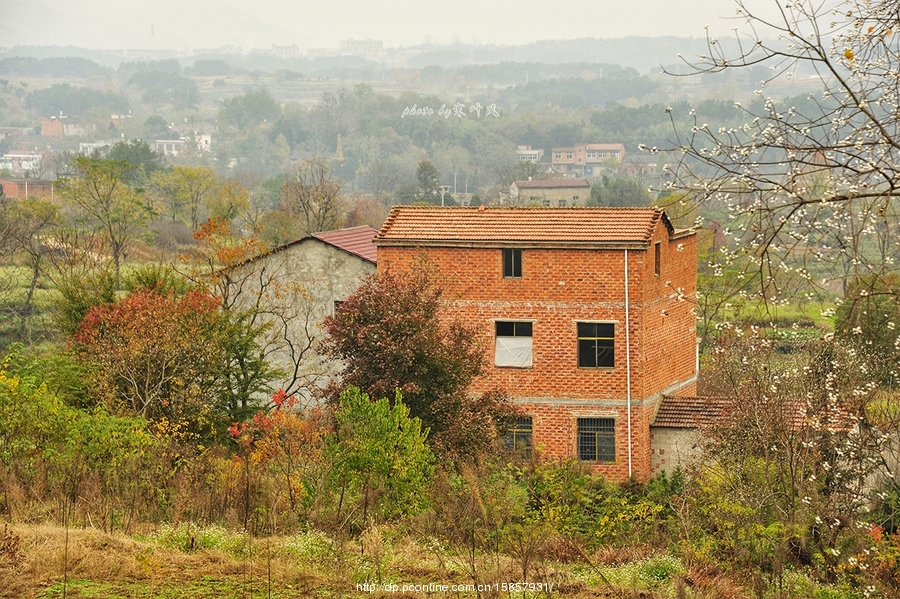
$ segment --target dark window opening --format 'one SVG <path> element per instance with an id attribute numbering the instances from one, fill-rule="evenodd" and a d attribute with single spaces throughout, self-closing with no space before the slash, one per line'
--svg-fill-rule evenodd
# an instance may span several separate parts
<path id="1" fill-rule="evenodd" d="M 660 277 L 661 271 L 661 243 L 657 242 L 654 247 L 655 261 L 655 275 Z"/>
<path id="2" fill-rule="evenodd" d="M 507 450 L 520 452 L 530 456 L 532 445 L 532 433 L 533 429 L 532 418 L 529 416 L 520 416 L 511 421 L 504 437 L 504 444 Z"/>
<path id="3" fill-rule="evenodd" d="M 610 463 L 615 461 L 615 420 L 611 418 L 579 418 L 577 422 L 578 446 L 578 452 L 579 460 Z"/>
<path id="4" fill-rule="evenodd" d="M 522 249 L 503 249 L 503 276 L 507 278 L 520 278 L 522 275 Z"/>
<path id="5" fill-rule="evenodd" d="M 577 323 L 578 345 L 578 366 L 592 368 L 614 368 L 614 323 Z"/>

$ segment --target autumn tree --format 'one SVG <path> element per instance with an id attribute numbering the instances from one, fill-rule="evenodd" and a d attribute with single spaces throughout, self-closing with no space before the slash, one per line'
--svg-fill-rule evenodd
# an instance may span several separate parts
<path id="1" fill-rule="evenodd" d="M 340 183 L 335 179 L 330 161 L 320 157 L 315 157 L 303 161 L 294 169 L 282 187 L 280 199 L 281 209 L 298 219 L 302 235 L 339 228 L 343 222 L 345 209 Z"/>
<path id="2" fill-rule="evenodd" d="M 202 219 L 202 212 L 208 199 L 215 195 L 222 186 L 222 182 L 212 168 L 201 166 L 193 167 L 176 165 L 169 171 L 159 171 L 151 178 L 151 185 L 160 199 L 166 213 L 174 220 L 181 215 L 185 216 L 191 228 L 196 229 Z"/>
<path id="3" fill-rule="evenodd" d="M 475 457 L 489 446 L 496 435 L 496 426 L 509 414 L 503 392 L 497 391 L 476 396 L 470 393 L 470 385 L 485 372 L 484 350 L 476 340 L 478 335 L 467 324 L 442 313 L 442 290 L 426 266 L 409 273 L 383 273 L 369 277 L 324 325 L 327 333 L 323 346 L 325 352 L 343 362 L 344 370 L 329 390 L 329 400 L 336 402 L 341 388 L 348 386 L 358 387 L 371 397 L 392 397 L 398 389 L 412 416 L 419 418 L 431 431 L 432 446 L 446 456 L 464 459 Z"/>
<path id="4" fill-rule="evenodd" d="M 107 243 L 114 265 L 116 287 L 120 287 L 122 262 L 131 244 L 139 232 L 149 221 L 152 211 L 140 193 L 126 183 L 126 179 L 134 168 L 126 162 L 115 160 L 103 160 L 81 157 L 74 159 L 79 176 L 63 180 L 59 185 L 59 195 L 82 212 L 82 223 L 101 234 Z"/>
<path id="5" fill-rule="evenodd" d="M 885 452 L 890 446 L 890 432 L 871 408 L 880 391 L 872 382 L 872 364 L 855 346 L 837 340 L 791 341 L 791 329 L 782 334 L 752 335 L 719 344 L 710 355 L 707 392 L 725 399 L 711 404 L 721 410 L 717 424 L 705 432 L 703 459 L 696 473 L 690 498 L 691 523 L 716 532 L 719 554 L 741 566 L 769 570 L 780 584 L 790 564 L 810 568 L 826 581 L 833 581 L 839 570 L 855 563 L 869 542 L 866 536 L 874 482 L 883 474 Z"/>
<path id="6" fill-rule="evenodd" d="M 221 301 L 205 291 L 189 290 L 181 295 L 159 284 L 153 288 L 140 288 L 113 302 L 92 306 L 72 338 L 72 344 L 82 361 L 92 365 L 94 394 L 112 408 L 155 421 L 165 421 L 200 438 L 212 437 L 223 422 L 242 418 L 255 407 L 252 398 L 265 391 L 272 372 L 258 357 L 256 338 L 258 332 L 249 327 L 241 314 L 221 311 Z"/>

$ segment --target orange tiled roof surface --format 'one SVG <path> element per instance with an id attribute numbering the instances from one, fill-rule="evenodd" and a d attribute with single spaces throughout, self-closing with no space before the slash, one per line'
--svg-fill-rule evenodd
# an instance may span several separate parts
<path id="1" fill-rule="evenodd" d="M 590 183 L 584 179 L 558 179 L 554 180 L 531 180 L 515 181 L 516 187 L 520 189 L 546 189 L 569 188 L 590 188 Z"/>
<path id="2" fill-rule="evenodd" d="M 376 262 L 376 247 L 373 243 L 373 239 L 378 231 L 368 226 L 360 226 L 345 229 L 316 233 L 312 234 L 313 237 L 371 262 Z"/>
<path id="3" fill-rule="evenodd" d="M 694 397 L 664 396 L 661 404 L 652 423 L 656 427 L 681 428 L 705 428 L 718 424 L 723 424 L 730 415 L 733 405 L 731 401 L 723 398 L 713 397 Z"/>
<path id="4" fill-rule="evenodd" d="M 662 210 L 654 207 L 627 207 L 623 208 L 599 207 L 546 208 L 534 207 L 462 207 L 394 206 L 375 240 L 376 245 L 390 245 L 395 243 L 438 242 L 457 243 L 476 242 L 531 242 L 596 243 L 637 242 L 648 243 L 660 218 L 672 234 L 674 229 Z"/>

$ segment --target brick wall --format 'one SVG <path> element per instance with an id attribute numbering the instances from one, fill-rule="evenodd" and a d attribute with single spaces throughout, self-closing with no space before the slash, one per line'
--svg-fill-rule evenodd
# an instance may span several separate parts
<path id="1" fill-rule="evenodd" d="M 556 459 L 576 457 L 576 422 L 579 417 L 615 418 L 616 460 L 610 464 L 595 464 L 594 469 L 619 480 L 628 476 L 627 411 L 627 375 L 625 349 L 625 250 L 522 247 L 522 278 L 503 278 L 501 248 L 469 247 L 410 247 L 382 246 L 378 248 L 378 271 L 418 268 L 423 257 L 438 271 L 449 317 L 457 317 L 476 328 L 490 369 L 474 390 L 479 391 L 498 386 L 505 389 L 533 420 L 533 442 L 543 456 Z M 632 465 L 634 474 L 642 479 L 651 475 L 649 423 L 662 393 L 695 394 L 696 333 L 694 316 L 696 257 L 693 235 L 670 241 L 666 228 L 660 223 L 648 250 L 628 250 L 632 423 Z M 532 320 L 532 366 L 528 368 L 494 367 L 495 320 Z M 615 323 L 615 363 L 613 368 L 579 368 L 577 353 L 577 325 L 578 321 L 607 321 Z M 654 243 L 660 242 L 661 271 L 656 276 Z"/>

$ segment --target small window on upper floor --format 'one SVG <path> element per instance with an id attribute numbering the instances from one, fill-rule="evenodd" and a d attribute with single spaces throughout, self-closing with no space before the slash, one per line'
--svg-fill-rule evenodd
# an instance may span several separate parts
<path id="1" fill-rule="evenodd" d="M 660 242 L 656 242 L 654 248 L 654 261 L 655 275 L 660 277 L 661 271 L 661 246 Z"/>
<path id="2" fill-rule="evenodd" d="M 503 276 L 506 278 L 522 278 L 522 249 L 503 249 Z"/>

